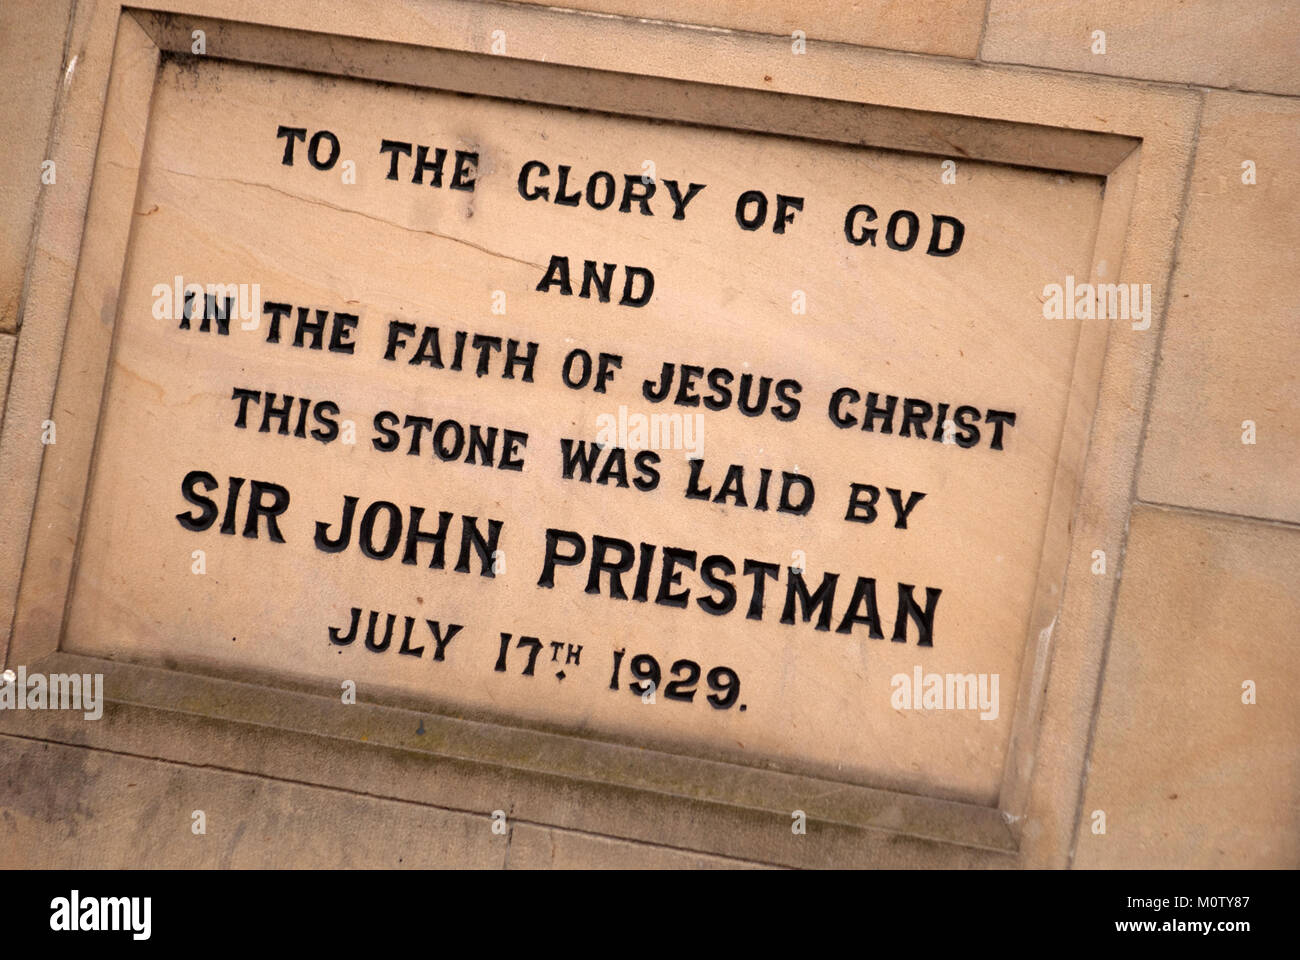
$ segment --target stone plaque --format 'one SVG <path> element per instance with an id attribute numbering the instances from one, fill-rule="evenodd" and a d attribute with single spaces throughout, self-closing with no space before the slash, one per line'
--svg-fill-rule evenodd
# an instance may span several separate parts
<path id="1" fill-rule="evenodd" d="M 1049 625 L 1037 618 L 1064 576 L 1060 464 L 1081 458 L 1088 424 L 1078 422 L 1079 356 L 1100 357 L 1083 318 L 1045 319 L 1044 286 L 1090 277 L 1102 203 L 1102 178 L 294 72 L 180 57 L 159 69 L 121 290 L 111 362 L 63 648 L 75 653 L 355 695 L 360 700 L 398 700 L 438 712 L 990 805 L 1002 784 L 1032 638 Z"/>

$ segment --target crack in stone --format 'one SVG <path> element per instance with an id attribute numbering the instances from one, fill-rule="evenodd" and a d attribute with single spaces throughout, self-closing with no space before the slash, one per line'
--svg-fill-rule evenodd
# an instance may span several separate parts
<path id="1" fill-rule="evenodd" d="M 432 230 L 411 227 L 326 201 L 306 197 L 276 188 L 268 184 L 245 181 L 235 178 L 221 178 L 205 177 L 168 168 L 163 168 L 166 173 L 188 178 L 228 183 L 268 190 L 286 197 L 348 214 L 354 215 L 408 232 L 424 234 L 465 246 L 494 257 L 510 261 L 540 270 L 546 270 L 545 265 L 540 264 L 507 255 L 472 242 Z"/>

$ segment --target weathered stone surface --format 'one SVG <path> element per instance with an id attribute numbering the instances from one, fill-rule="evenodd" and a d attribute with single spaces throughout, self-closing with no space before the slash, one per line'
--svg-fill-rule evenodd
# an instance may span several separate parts
<path id="1" fill-rule="evenodd" d="M 978 0 L 916 0 L 902 4 L 888 0 L 867 0 L 849 5 L 833 0 L 805 0 L 797 5 L 761 0 L 739 3 L 716 0 L 584 0 L 579 9 L 603 13 L 781 35 L 792 38 L 794 31 L 802 31 L 807 39 L 959 57 L 975 57 L 986 5 Z M 523 0 L 530 3 L 548 4 L 543 0 Z"/>
<path id="2" fill-rule="evenodd" d="M 4 406 L 7 395 L 14 354 L 16 347 L 17 338 L 13 335 L 5 334 L 0 334 L 0 423 L 3 423 Z"/>
<path id="3" fill-rule="evenodd" d="M 1293 99 L 1210 93 L 1206 101 L 1157 378 L 1144 447 L 1139 493 L 1145 500 L 1300 522 L 1300 370 L 1300 338 L 1294 277 L 1300 267 L 1300 203 L 1295 186 L 1300 177 L 1296 146 L 1300 139 L 1300 105 Z"/>
<path id="4" fill-rule="evenodd" d="M 1300 785 L 1300 715 L 1295 694 L 1300 678 L 1292 637 L 1300 617 L 1300 531 L 1286 526 L 1140 506 L 1135 511 L 1107 665 L 1077 843 L 1076 865 L 1087 867 L 1294 867 L 1300 857 L 1300 814 L 1294 800 Z M 1105 834 L 1094 833 L 1095 810 L 1105 814 Z"/>
<path id="5" fill-rule="evenodd" d="M 7 100 L 0 290 L 31 262 L 22 335 L 0 302 L 0 528 L 31 550 L 0 550 L 0 649 L 28 664 L 58 649 L 150 665 L 103 664 L 125 702 L 110 702 L 101 721 L 65 711 L 0 713 L 0 863 L 49 866 L 196 865 L 185 820 L 173 833 L 174 807 L 210 798 L 207 866 L 1288 866 L 1296 861 L 1294 658 L 1239 635 L 1284 636 L 1295 616 L 1294 25 L 1265 5 L 640 6 L 590 0 L 588 14 L 536 3 L 156 0 L 179 15 L 120 18 L 116 4 L 7 4 L 0 18 Z M 504 567 L 494 579 L 312 545 L 313 523 L 355 496 L 503 520 Z M 715 495 L 730 463 L 744 464 L 748 506 L 683 497 L 691 468 L 673 449 L 653 491 L 560 480 L 556 437 L 592 438 L 602 412 L 705 414 L 701 475 Z M 946 401 L 949 390 L 1018 413 L 1002 451 L 833 428 L 828 392 L 836 386 Z M 796 420 L 648 403 L 639 390 L 664 361 L 799 379 L 804 409 Z M 513 427 L 531 437 L 516 473 L 373 448 L 375 410 Z M 261 299 L 294 306 L 277 345 L 237 326 L 225 339 L 153 315 L 156 283 L 257 282 Z M 662 563 L 650 570 L 644 603 L 612 598 L 608 571 L 587 592 L 593 534 L 698 551 L 686 610 L 655 602 Z M 883 637 L 779 623 L 789 565 L 840 573 L 837 614 L 858 574 L 875 577 Z M 952 259 L 850 245 L 839 222 L 850 201 L 963 219 L 965 247 Z M 446 361 L 458 330 L 539 343 L 536 382 L 407 365 L 425 324 L 439 327 Z M 1042 316 L 1044 285 L 1067 277 L 1151 282 L 1151 324 L 1057 321 Z M 763 621 L 703 614 L 697 561 L 711 554 L 774 562 Z M 922 671 L 997 674 L 998 720 L 890 703 L 890 679 Z M 525 159 L 612 172 L 609 209 L 523 200 L 513 181 Z M 260 432 L 265 393 L 338 401 L 358 444 Z M 583 258 L 653 270 L 657 285 L 641 309 L 579 297 Z M 200 493 L 223 512 L 229 477 L 244 478 L 230 535 L 189 529 L 178 478 L 210 468 L 221 488 Z M 891 642 L 896 584 L 942 586 L 933 647 Z M 281 159 L 280 123 L 341 136 L 358 181 Z M 628 694 L 634 655 L 702 667 L 693 703 Z M 447 149 L 441 188 L 387 180 L 378 136 Z M 739 230 L 734 196 L 744 188 L 805 197 L 785 235 Z M 808 517 L 752 510 L 756 467 L 817 481 Z M 607 394 L 567 389 L 557 361 L 573 346 L 622 354 Z M 253 480 L 283 484 L 285 544 L 240 535 Z M 589 556 L 538 588 L 547 525 L 581 534 Z M 842 522 L 846 482 L 879 483 L 881 516 L 870 526 Z M 297 306 L 327 309 L 323 350 L 292 346 Z M 621 192 L 654 164 L 654 217 L 619 210 Z M 58 159 L 58 192 L 46 192 L 35 237 L 33 151 Z M 382 655 L 363 649 L 369 610 L 394 613 L 395 637 Z M 358 355 L 328 350 L 331 316 L 356 313 Z M 741 678 L 741 698 L 715 709 L 709 667 L 727 665 Z M 1223 677 L 1248 667 L 1259 703 L 1216 700 Z M 572 296 L 535 289 L 556 254 L 569 254 Z M 437 662 L 425 618 L 466 624 Z M 904 531 L 885 488 L 924 491 Z M 665 182 L 708 182 L 675 219 Z M 398 358 L 382 361 L 389 321 L 411 322 Z M 206 28 L 217 62 L 189 57 L 192 28 Z M 346 629 L 354 606 L 361 635 L 330 646 L 328 626 Z M 81 496 L 94 451 L 96 480 L 84 527 Z M 453 192 L 459 150 L 477 187 Z M 408 615 L 420 657 L 397 654 Z M 807 835 L 791 833 L 791 808 L 810 809 Z M 491 811 L 509 810 L 510 830 L 490 834 Z M 1107 55 L 1088 50 L 1093 29 L 1106 29 Z M 1093 836 L 1090 814 L 1108 813 L 1108 835 Z M 343 681 L 357 681 L 358 705 L 340 702 Z M 1254 420 L 1256 445 L 1241 445 L 1242 420 Z"/>
<path id="6" fill-rule="evenodd" d="M 20 320 L 19 310 L 31 239 L 41 190 L 58 186 L 57 167 L 47 168 L 47 143 L 62 72 L 65 42 L 72 0 L 13 0 L 0 6 L 0 43 L 6 56 L 0 57 L 0 88 L 6 92 L 0 100 L 0 129 L 3 133 L 3 148 L 0 152 L 0 277 L 0 333 L 16 331 Z M 77 65 L 68 63 L 70 73 Z"/>
<path id="7" fill-rule="evenodd" d="M 1265 0 L 1245 5 L 1227 0 L 1150 0 L 1140 3 L 1103 0 L 990 0 L 981 58 L 992 61 L 1033 65 L 1105 75 L 1287 94 L 1300 93 L 1300 71 L 1294 51 L 1300 46 L 1300 27 L 1293 4 L 1285 0 Z M 1104 33 L 1104 53 L 1097 37 L 1097 31 Z"/>
<path id="8" fill-rule="evenodd" d="M 508 839 L 492 832 L 490 819 L 417 804 L 386 800 L 257 777 L 0 735 L 0 868 L 324 868 L 503 867 Z"/>
<path id="9" fill-rule="evenodd" d="M 512 869 L 572 869 L 590 867 L 593 863 L 611 869 L 726 869 L 753 868 L 761 865 L 682 850 L 524 824 L 515 826 L 512 831 L 507 866 Z"/>

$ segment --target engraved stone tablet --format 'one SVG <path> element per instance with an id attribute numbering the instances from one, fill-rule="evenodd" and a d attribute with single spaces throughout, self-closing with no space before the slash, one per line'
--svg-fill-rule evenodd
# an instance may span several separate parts
<path id="1" fill-rule="evenodd" d="M 1089 276 L 1103 192 L 1094 177 L 560 107 L 188 59 L 163 62 L 153 102 L 65 644 L 73 652 L 330 691 L 354 682 L 359 701 L 399 698 L 436 711 L 990 805 L 999 794 L 1038 605 L 1062 586 L 1061 541 L 1074 496 L 1055 506 L 1062 458 L 1079 459 L 1087 432 L 1071 405 L 1097 388 L 1077 381 L 1076 360 L 1101 348 L 1080 338 L 1086 319 L 1044 319 L 1043 285 Z"/>

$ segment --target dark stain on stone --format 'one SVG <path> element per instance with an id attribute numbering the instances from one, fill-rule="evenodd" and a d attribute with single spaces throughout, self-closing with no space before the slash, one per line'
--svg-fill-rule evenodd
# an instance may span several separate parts
<path id="1" fill-rule="evenodd" d="M 92 811 L 83 798 L 97 795 L 98 774 L 88 771 L 89 751 L 76 748 L 53 747 L 49 744 L 27 741 L 12 749 L 19 755 L 3 764 L 3 809 L 44 823 L 64 825 L 68 837 L 76 836 L 80 825 L 91 819 Z"/>

